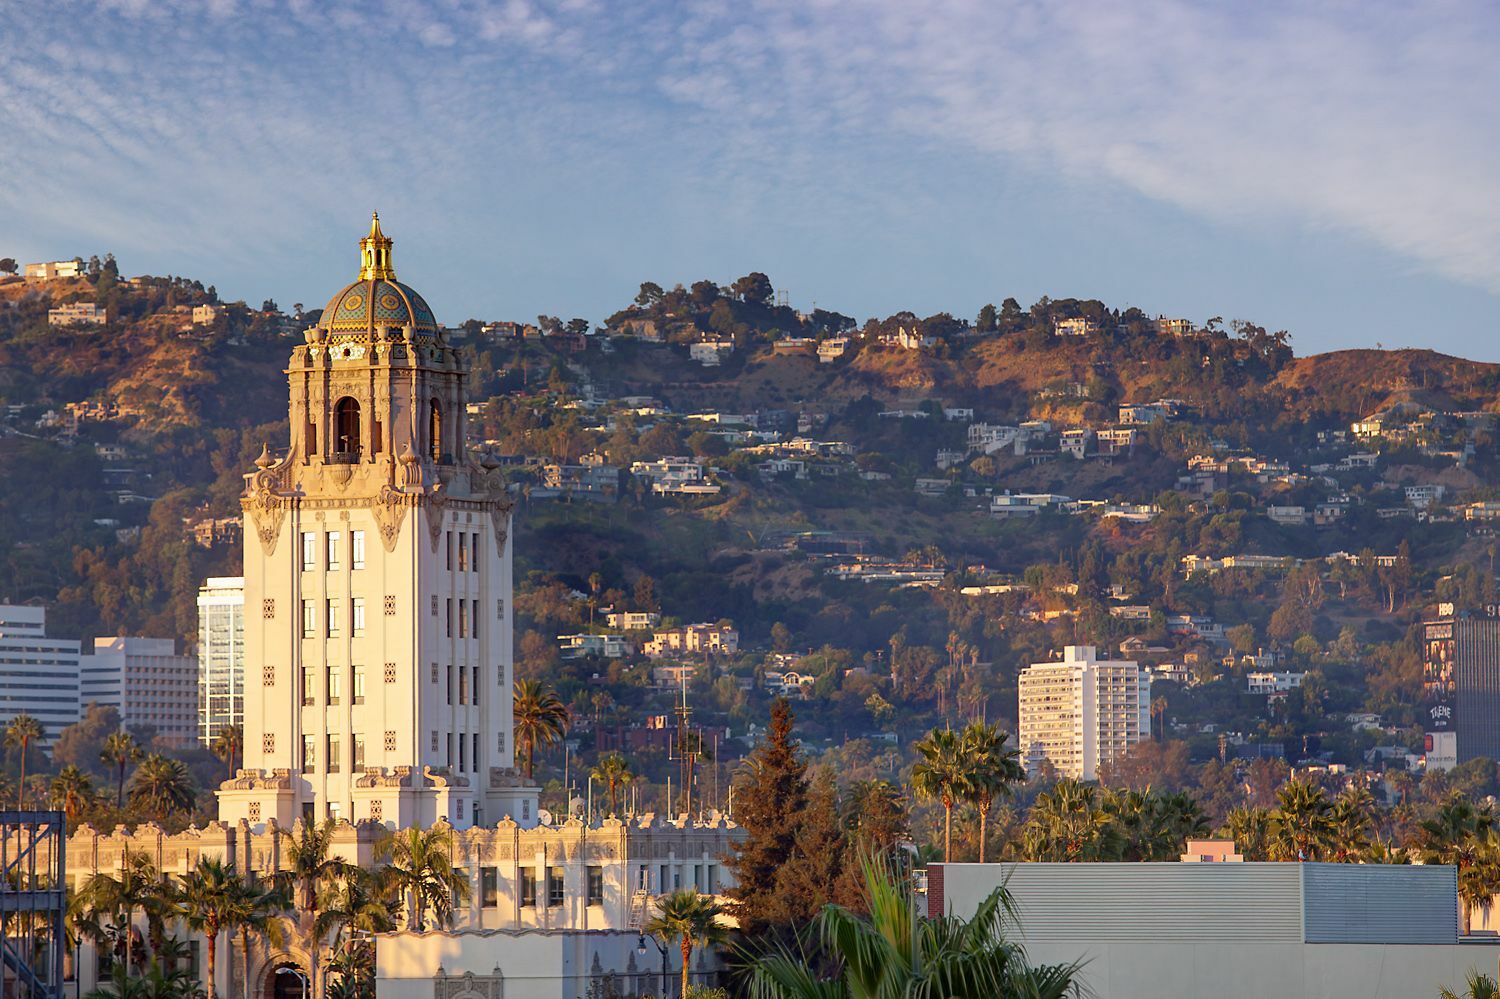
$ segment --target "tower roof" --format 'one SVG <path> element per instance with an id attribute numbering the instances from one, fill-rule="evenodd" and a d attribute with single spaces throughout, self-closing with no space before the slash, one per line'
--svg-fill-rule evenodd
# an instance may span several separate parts
<path id="1" fill-rule="evenodd" d="M 419 332 L 436 335 L 439 330 L 434 314 L 421 295 L 409 286 L 397 281 L 392 261 L 392 239 L 383 234 L 377 213 L 373 213 L 369 234 L 360 240 L 361 266 L 358 279 L 344 287 L 329 300 L 318 325 L 333 333 L 373 333 L 378 329 L 411 325 Z"/>

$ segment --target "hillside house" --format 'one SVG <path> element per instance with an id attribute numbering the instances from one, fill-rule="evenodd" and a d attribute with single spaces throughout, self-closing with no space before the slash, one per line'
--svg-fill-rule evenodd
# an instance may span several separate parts
<path id="1" fill-rule="evenodd" d="M 1179 318 L 1173 319 L 1160 316 L 1152 322 L 1154 330 L 1160 336 L 1167 336 L 1179 338 L 1190 336 L 1194 331 L 1193 323 L 1189 320 Z"/>
<path id="2" fill-rule="evenodd" d="M 634 650 L 623 634 L 573 634 L 557 636 L 561 649 L 561 657 L 566 660 L 577 659 L 591 656 L 610 659 L 626 658 Z"/>
<path id="3" fill-rule="evenodd" d="M 608 627 L 619 629 L 626 632 L 652 629 L 660 623 L 660 615 L 653 612 L 627 611 L 625 612 L 610 612 L 605 615 L 605 620 Z"/>
<path id="4" fill-rule="evenodd" d="M 1058 336 L 1066 336 L 1081 337 L 1097 335 L 1101 329 L 1095 321 L 1080 317 L 1057 320 L 1054 324 L 1054 334 Z"/>
<path id="5" fill-rule="evenodd" d="M 817 349 L 817 355 L 820 363 L 831 363 L 837 359 L 844 356 L 848 349 L 850 340 L 845 337 L 838 337 L 824 340 L 819 343 Z"/>
<path id="6" fill-rule="evenodd" d="M 79 259 L 31 263 L 24 265 L 24 277 L 29 279 L 46 280 L 81 277 L 84 272 L 84 265 Z"/>
<path id="7" fill-rule="evenodd" d="M 114 317 L 110 308 L 91 303 L 75 302 L 55 307 L 48 311 L 48 325 L 54 328 L 92 325 L 97 326 L 106 325 Z"/>
<path id="8" fill-rule="evenodd" d="M 723 360 L 733 352 L 734 347 L 733 340 L 708 340 L 697 342 L 689 345 L 689 358 L 705 367 L 719 366 Z"/>
<path id="9" fill-rule="evenodd" d="M 1266 671 L 1247 673 L 1247 692 L 1256 695 L 1266 695 L 1283 694 L 1293 689 L 1300 688 L 1305 677 L 1305 672 L 1279 671 Z"/>
<path id="10" fill-rule="evenodd" d="M 700 623 L 655 632 L 650 640 L 643 645 L 642 652 L 649 657 L 656 658 L 672 654 L 714 654 L 733 656 L 738 652 L 739 634 L 731 625 Z"/>

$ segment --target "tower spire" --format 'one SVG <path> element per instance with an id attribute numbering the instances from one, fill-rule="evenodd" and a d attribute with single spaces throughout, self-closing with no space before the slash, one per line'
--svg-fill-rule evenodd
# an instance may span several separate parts
<path id="1" fill-rule="evenodd" d="M 372 220 L 369 235 L 360 241 L 362 263 L 359 280 L 379 279 L 394 280 L 395 274 L 392 264 L 392 239 L 384 236 L 381 230 L 378 212 L 372 212 Z"/>

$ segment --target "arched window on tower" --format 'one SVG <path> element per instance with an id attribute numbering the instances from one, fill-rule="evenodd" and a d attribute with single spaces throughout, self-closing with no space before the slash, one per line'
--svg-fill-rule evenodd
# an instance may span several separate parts
<path id="1" fill-rule="evenodd" d="M 336 403 L 334 414 L 334 452 L 336 457 L 341 457 L 347 460 L 357 460 L 361 450 L 361 418 L 359 403 L 351 397 L 344 397 Z"/>
<path id="2" fill-rule="evenodd" d="M 443 422 L 442 408 L 438 400 L 435 398 L 430 401 L 428 439 L 430 456 L 434 462 L 442 462 L 444 453 Z"/>

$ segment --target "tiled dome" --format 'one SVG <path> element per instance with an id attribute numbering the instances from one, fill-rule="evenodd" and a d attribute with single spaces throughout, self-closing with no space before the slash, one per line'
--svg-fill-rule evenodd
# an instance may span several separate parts
<path id="1" fill-rule="evenodd" d="M 370 333 L 392 327 L 413 326 L 417 332 L 435 335 L 440 331 L 430 307 L 415 290 L 397 280 L 391 262 L 392 240 L 381 233 L 378 214 L 374 214 L 369 235 L 361 240 L 362 263 L 359 278 L 342 289 L 330 299 L 318 325 L 333 333 Z"/>

